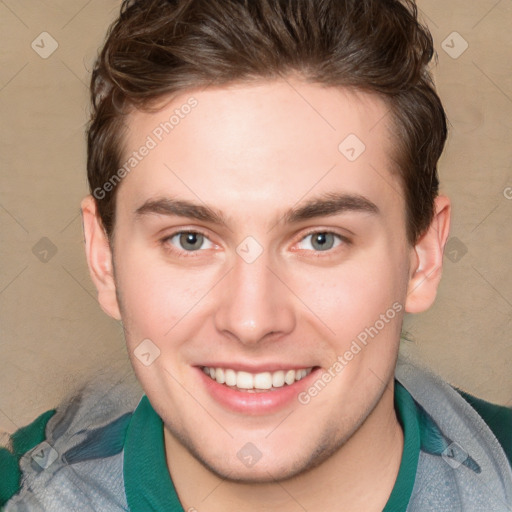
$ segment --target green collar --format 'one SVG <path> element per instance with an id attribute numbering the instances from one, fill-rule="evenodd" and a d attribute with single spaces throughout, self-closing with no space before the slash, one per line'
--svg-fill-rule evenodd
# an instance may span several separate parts
<path id="1" fill-rule="evenodd" d="M 166 462 L 163 429 L 163 422 L 152 407 L 145 394 L 134 412 L 127 431 L 125 443 L 123 469 L 126 497 L 130 512 L 164 511 L 169 512 L 184 512 L 169 474 Z"/>
<path id="2" fill-rule="evenodd" d="M 134 412 L 127 431 L 124 452 L 124 473 L 125 491 L 129 509 L 133 512 L 163 511 L 170 512 L 184 512 L 169 474 L 166 462 L 162 421 L 152 407 L 145 394 Z M 395 402 L 398 418 L 404 430 L 404 449 L 397 479 L 389 499 L 383 512 L 405 512 L 412 492 L 417 468 L 420 446 L 420 438 L 416 405 L 411 396 L 405 388 L 395 380 Z"/>
<path id="3" fill-rule="evenodd" d="M 404 431 L 404 445 L 401 463 L 394 487 L 383 512 L 405 512 L 411 496 L 415 480 L 417 470 L 420 448 L 420 433 L 418 415 L 418 410 L 412 397 L 402 384 L 395 379 L 395 407 L 398 419 Z"/>

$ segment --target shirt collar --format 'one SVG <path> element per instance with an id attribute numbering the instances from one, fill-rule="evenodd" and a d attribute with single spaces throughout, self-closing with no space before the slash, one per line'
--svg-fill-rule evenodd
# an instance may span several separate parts
<path id="1" fill-rule="evenodd" d="M 123 468 L 126 496 L 129 509 L 135 512 L 170 510 L 177 512 L 184 512 L 169 474 L 166 462 L 163 429 L 163 422 L 151 405 L 145 394 L 134 412 L 127 431 L 125 443 Z M 404 449 L 396 482 L 383 512 L 405 512 L 413 489 L 418 462 L 420 447 L 420 437 L 417 408 L 410 394 L 396 379 L 394 401 L 398 419 L 404 431 Z"/>
<path id="2" fill-rule="evenodd" d="M 394 403 L 398 419 L 403 429 L 404 435 L 404 445 L 401 463 L 395 484 L 383 512 L 405 512 L 411 496 L 414 485 L 418 464 L 420 448 L 420 432 L 418 418 L 418 409 L 412 397 L 402 384 L 395 379 L 394 394 Z"/>

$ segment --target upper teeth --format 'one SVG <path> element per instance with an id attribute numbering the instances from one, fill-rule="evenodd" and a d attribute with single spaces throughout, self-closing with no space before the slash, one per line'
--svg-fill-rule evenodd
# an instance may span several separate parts
<path id="1" fill-rule="evenodd" d="M 291 369 L 286 371 L 282 370 L 271 372 L 265 372 L 254 374 L 243 371 L 236 371 L 232 369 L 228 369 L 207 367 L 203 367 L 204 373 L 221 384 L 225 384 L 229 386 L 235 386 L 241 389 L 268 389 L 281 387 L 285 384 L 291 385 L 296 381 L 300 380 L 311 373 L 312 367 L 304 369 L 295 370 Z"/>

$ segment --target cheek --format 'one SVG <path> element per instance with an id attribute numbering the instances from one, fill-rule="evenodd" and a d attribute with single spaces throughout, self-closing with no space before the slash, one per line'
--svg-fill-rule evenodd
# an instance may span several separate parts
<path id="1" fill-rule="evenodd" d="M 164 339 L 181 320 L 192 313 L 195 306 L 207 292 L 211 286 L 210 282 L 214 282 L 213 271 L 184 270 L 167 264 L 160 258 L 156 258 L 143 251 L 129 250 L 125 249 L 123 260 L 116 267 L 116 284 L 125 328 L 129 334 L 127 341 L 130 345 L 138 342 L 137 340 L 147 338 L 158 340 Z"/>
<path id="2" fill-rule="evenodd" d="M 392 322 L 386 323 L 386 330 L 390 335 L 399 331 L 401 316 L 395 314 L 400 305 L 404 303 L 407 287 L 407 272 L 404 258 L 380 247 L 368 252 L 364 257 L 357 257 L 338 266 L 327 269 L 311 267 L 307 272 L 297 274 L 296 279 L 298 294 L 309 308 L 325 325 L 330 333 L 329 337 L 334 338 L 341 344 L 353 339 L 366 328 L 371 326 L 391 309 Z"/>

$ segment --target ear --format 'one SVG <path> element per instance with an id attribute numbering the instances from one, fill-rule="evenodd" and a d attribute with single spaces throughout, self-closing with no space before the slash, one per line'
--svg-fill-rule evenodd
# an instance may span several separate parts
<path id="1" fill-rule="evenodd" d="M 87 261 L 91 277 L 98 291 L 98 300 L 102 309 L 110 316 L 118 320 L 121 319 L 120 311 L 116 295 L 116 289 L 113 271 L 112 257 L 112 253 L 109 241 L 102 224 L 99 216 L 95 199 L 90 195 L 83 199 L 81 205 L 83 226 L 85 241 L 85 248 Z"/>
<path id="2" fill-rule="evenodd" d="M 410 274 L 405 309 L 407 313 L 418 313 L 427 310 L 433 303 L 435 299 L 442 272 L 443 254 L 449 231 L 451 207 L 449 199 L 445 196 L 438 196 L 435 201 L 435 213 L 432 223 L 413 248 L 411 254 Z"/>

